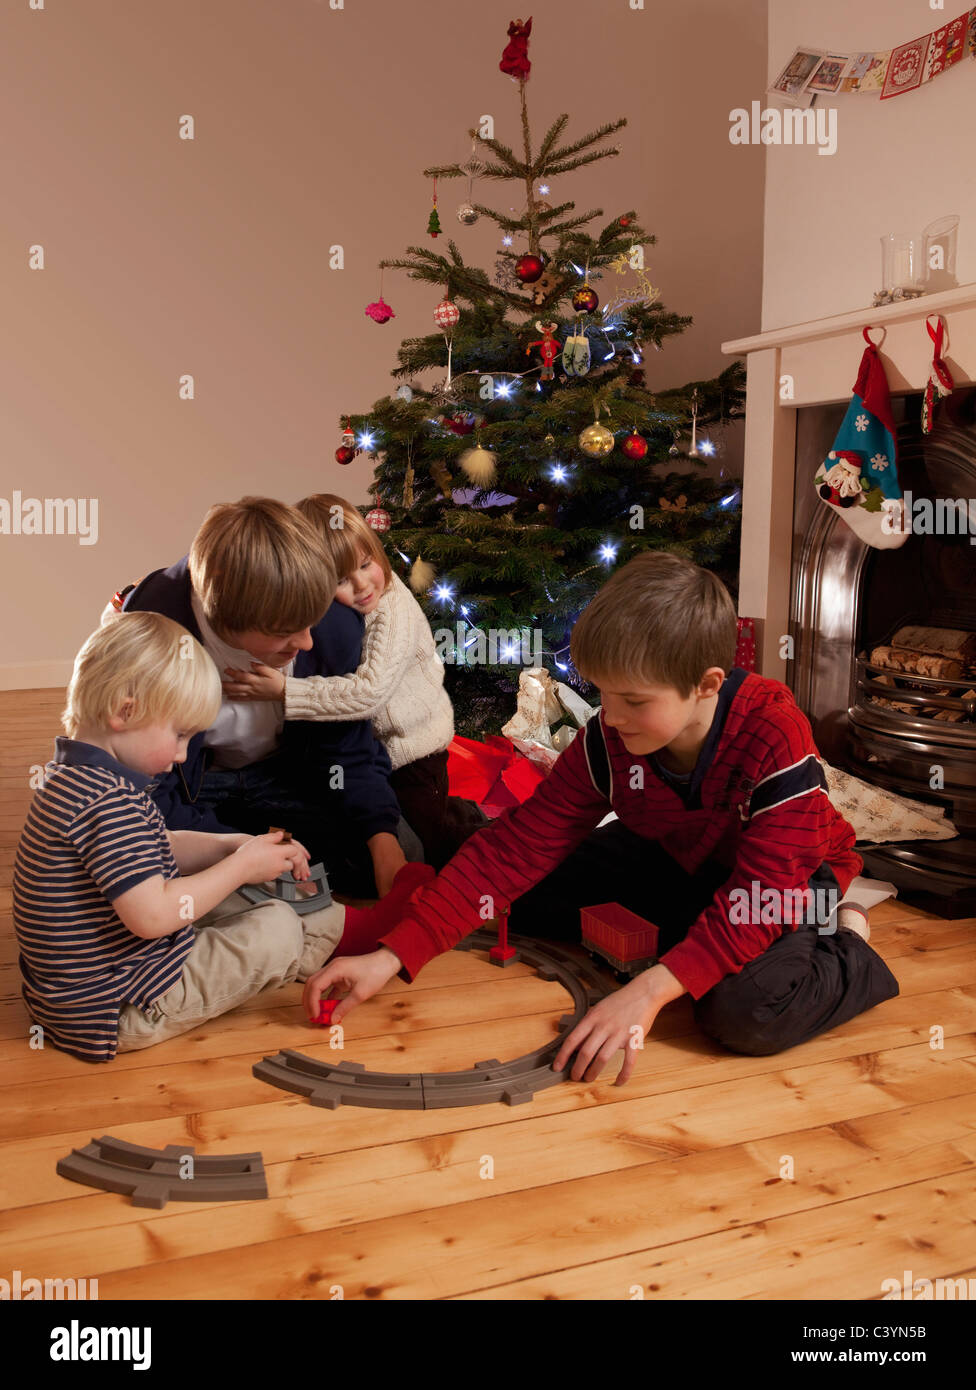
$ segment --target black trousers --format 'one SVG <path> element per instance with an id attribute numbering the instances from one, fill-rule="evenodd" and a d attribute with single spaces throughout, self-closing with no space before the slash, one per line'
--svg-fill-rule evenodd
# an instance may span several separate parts
<path id="1" fill-rule="evenodd" d="M 776 1053 L 798 1045 L 899 993 L 898 983 L 880 956 L 856 933 L 841 929 L 822 935 L 815 926 L 801 926 L 787 931 L 738 974 L 726 977 L 694 1003 L 694 1018 L 705 1033 L 732 1051 L 756 1055 Z M 595 831 L 556 870 L 511 905 L 510 929 L 527 936 L 580 942 L 580 908 L 614 901 L 659 925 L 659 955 L 678 943 L 730 874 L 728 867 L 707 862 L 691 877 L 657 845 L 638 836 L 616 821 Z"/>
<path id="2" fill-rule="evenodd" d="M 211 769 L 205 773 L 198 805 L 209 805 L 220 822 L 250 835 L 264 834 L 272 824 L 288 830 L 308 849 L 312 863 L 323 863 L 331 891 L 347 897 L 374 898 L 377 894 L 371 856 L 361 831 L 343 814 L 341 802 L 336 796 L 316 795 L 308 767 L 293 756 L 278 753 L 258 763 L 235 770 Z M 422 843 L 402 816 L 395 833 L 408 861 L 423 861 Z"/>
<path id="3" fill-rule="evenodd" d="M 425 861 L 440 871 L 469 837 L 489 822 L 487 817 L 474 802 L 449 795 L 448 753 L 444 750 L 416 760 L 393 771 L 389 780 L 405 818 L 422 843 Z"/>

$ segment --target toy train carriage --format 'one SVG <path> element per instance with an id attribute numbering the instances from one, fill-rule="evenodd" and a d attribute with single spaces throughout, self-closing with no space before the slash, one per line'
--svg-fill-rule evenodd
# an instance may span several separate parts
<path id="1" fill-rule="evenodd" d="M 581 909 L 582 945 L 593 954 L 602 957 L 619 973 L 632 976 L 654 964 L 657 958 L 658 926 L 616 903 L 609 903 Z"/>

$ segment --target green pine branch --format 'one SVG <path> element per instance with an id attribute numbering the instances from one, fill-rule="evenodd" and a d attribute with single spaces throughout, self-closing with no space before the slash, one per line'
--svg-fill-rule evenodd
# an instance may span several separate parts
<path id="1" fill-rule="evenodd" d="M 546 134 L 539 148 L 537 159 L 537 163 L 543 163 L 549 156 L 556 141 L 561 135 L 569 120 L 569 113 L 562 113 L 552 124 Z"/>
<path id="2" fill-rule="evenodd" d="M 546 171 L 547 177 L 555 177 L 608 157 L 614 157 L 620 154 L 620 150 L 616 146 L 606 150 L 593 152 L 578 158 L 549 166 Z"/>
<path id="3" fill-rule="evenodd" d="M 607 138 L 618 130 L 624 128 L 628 123 L 626 117 L 619 120 L 602 126 L 573 143 L 551 152 L 547 156 L 547 161 L 561 161 L 573 156 L 583 150 L 589 149 L 600 141 Z M 554 172 L 551 162 L 547 162 L 545 168 L 535 170 L 537 176 Z M 613 153 L 620 152 L 614 149 Z"/>

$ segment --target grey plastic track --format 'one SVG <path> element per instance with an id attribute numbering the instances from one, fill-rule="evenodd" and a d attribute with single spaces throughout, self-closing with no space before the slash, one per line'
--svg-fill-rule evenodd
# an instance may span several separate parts
<path id="1" fill-rule="evenodd" d="M 199 1201 L 234 1201 L 267 1198 L 268 1194 L 261 1153 L 212 1156 L 197 1156 L 192 1145 L 169 1145 L 163 1150 L 147 1149 L 106 1135 L 58 1160 L 56 1171 L 65 1178 L 101 1190 L 131 1195 L 133 1205 L 161 1209 L 168 1200 Z M 193 1177 L 182 1177 L 180 1173 L 188 1156 L 193 1158 Z"/>
<path id="2" fill-rule="evenodd" d="M 505 1063 L 495 1059 L 477 1062 L 471 1070 L 446 1073 L 384 1073 L 368 1071 L 362 1064 L 352 1062 L 328 1063 L 288 1049 L 255 1065 L 252 1074 L 272 1085 L 307 1097 L 312 1105 L 333 1109 L 343 1105 L 417 1110 L 500 1102 L 512 1105 L 528 1102 L 536 1092 L 568 1079 L 572 1063 L 558 1073 L 550 1066 L 567 1034 L 580 1022 L 590 1007 L 615 987 L 593 965 L 550 943 L 517 936 L 508 938 L 518 948 L 521 960 L 535 967 L 542 979 L 560 982 L 573 998 L 574 1011 L 559 1018 L 560 1035 L 544 1047 Z M 482 929 L 466 937 L 455 950 L 488 949 L 497 941 L 495 932 Z"/>

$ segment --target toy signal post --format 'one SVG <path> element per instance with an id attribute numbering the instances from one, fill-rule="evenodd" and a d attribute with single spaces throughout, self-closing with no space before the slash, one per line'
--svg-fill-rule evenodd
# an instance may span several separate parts
<path id="1" fill-rule="evenodd" d="M 496 945 L 489 949 L 489 959 L 492 964 L 503 967 L 518 959 L 518 950 L 508 943 L 508 917 L 510 910 L 510 904 L 500 904 L 497 912 L 498 930 L 498 940 Z"/>

